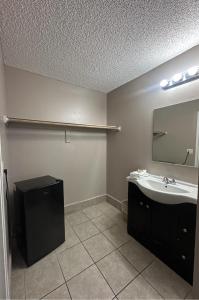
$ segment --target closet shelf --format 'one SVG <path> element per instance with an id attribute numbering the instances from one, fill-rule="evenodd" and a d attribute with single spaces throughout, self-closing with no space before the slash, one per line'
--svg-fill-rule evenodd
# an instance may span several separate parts
<path id="1" fill-rule="evenodd" d="M 92 129 L 102 130 L 115 131 L 121 131 L 121 127 L 119 126 L 100 125 L 88 124 L 69 123 L 65 122 L 44 121 L 41 120 L 29 119 L 18 118 L 14 117 L 4 116 L 4 123 L 8 125 L 11 124 L 28 124 L 33 125 L 52 126 L 66 128 L 73 128 Z"/>

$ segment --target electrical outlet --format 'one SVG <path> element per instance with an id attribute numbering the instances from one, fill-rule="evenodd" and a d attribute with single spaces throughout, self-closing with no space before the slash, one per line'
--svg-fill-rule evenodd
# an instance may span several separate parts
<path id="1" fill-rule="evenodd" d="M 193 149 L 187 149 L 187 153 L 190 153 L 188 154 L 193 155 Z"/>

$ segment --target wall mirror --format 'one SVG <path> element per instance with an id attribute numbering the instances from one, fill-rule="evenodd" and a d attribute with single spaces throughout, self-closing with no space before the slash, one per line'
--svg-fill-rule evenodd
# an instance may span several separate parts
<path id="1" fill-rule="evenodd" d="M 153 161 L 156 161 L 169 163 L 189 166 L 198 167 L 199 147 L 198 143 L 199 141 L 199 100 L 195 100 L 187 102 L 156 109 L 154 110 L 153 117 L 153 146 L 152 157 Z"/>

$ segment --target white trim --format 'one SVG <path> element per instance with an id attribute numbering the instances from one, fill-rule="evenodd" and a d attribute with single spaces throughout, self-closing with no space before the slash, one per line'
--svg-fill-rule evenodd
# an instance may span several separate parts
<path id="1" fill-rule="evenodd" d="M 3 165 L 1 149 L 1 137 L 0 139 L 0 196 L 1 214 L 2 223 L 1 225 L 2 229 L 3 245 L 4 264 L 4 272 L 5 282 L 6 298 L 9 299 L 10 297 L 10 284 L 8 266 L 8 254 L 7 243 L 6 228 L 5 211 L 4 200 L 3 181 L 3 169 L 4 169 Z"/>
<path id="2" fill-rule="evenodd" d="M 103 195 L 98 195 L 94 197 L 86 199 L 79 201 L 78 201 L 65 205 L 64 208 L 65 213 L 67 213 L 79 210 L 83 208 L 87 208 L 85 207 L 90 206 L 96 204 L 97 204 L 97 202 L 103 201 L 105 197 L 106 200 L 106 194 L 101 194 Z"/>
<path id="3" fill-rule="evenodd" d="M 122 201 L 121 199 L 121 201 L 113 196 L 109 194 L 107 194 L 108 197 L 117 202 L 119 202 L 117 203 L 121 205 Z"/>
<path id="4" fill-rule="evenodd" d="M 196 135 L 196 139 L 195 154 L 195 167 L 198 167 L 199 165 L 199 112 L 197 112 L 197 120 Z"/>
<path id="5" fill-rule="evenodd" d="M 106 195 L 107 194 L 103 194 L 101 195 L 100 195 L 90 198 L 79 201 L 76 201 L 69 204 L 65 205 L 65 208 L 70 206 L 73 205 L 84 203 L 88 201 L 90 201 L 100 197 L 105 197 Z"/>
<path id="6" fill-rule="evenodd" d="M 113 196 L 109 194 L 103 194 L 101 195 L 100 195 L 90 198 L 84 200 L 78 201 L 65 205 L 64 208 L 65 213 L 69 213 L 75 211 L 80 210 L 89 206 L 94 205 L 102 201 L 108 201 L 108 198 L 112 200 L 113 200 L 112 205 L 113 205 L 118 208 L 119 207 L 121 208 L 122 203 L 128 199 L 124 199 L 121 201 Z M 115 201 L 115 205 L 114 203 Z"/>

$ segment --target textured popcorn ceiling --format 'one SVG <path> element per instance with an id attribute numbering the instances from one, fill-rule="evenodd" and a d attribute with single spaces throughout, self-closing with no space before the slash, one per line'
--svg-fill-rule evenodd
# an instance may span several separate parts
<path id="1" fill-rule="evenodd" d="M 107 92 L 135 78 L 166 61 L 174 57 L 199 43 L 199 1 L 194 0 L 90 0 L 0 0 L 1 20 L 1 38 L 3 46 L 4 57 L 6 64 L 24 69 L 81 86 Z"/>

